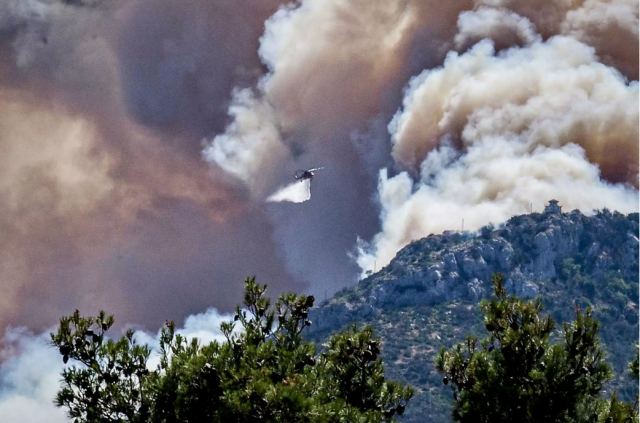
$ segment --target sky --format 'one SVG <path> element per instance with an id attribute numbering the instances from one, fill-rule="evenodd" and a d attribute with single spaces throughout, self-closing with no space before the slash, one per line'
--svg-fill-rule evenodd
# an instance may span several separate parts
<path id="1" fill-rule="evenodd" d="M 462 227 L 471 230 L 532 210 L 541 210 L 550 198 L 558 199 L 566 211 L 577 208 L 586 213 L 605 207 L 627 213 L 638 210 L 638 0 L 394 0 L 374 2 L 364 0 L 288 1 L 262 0 L 4 0 L 0 2 L 0 283 L 0 330 L 6 333 L 0 345 L 0 411 L 17 388 L 8 382 L 22 363 L 46 353 L 43 337 L 59 318 L 77 308 L 88 315 L 102 308 L 115 315 L 120 328 L 128 324 L 152 334 L 167 318 L 181 322 L 210 308 L 224 314 L 241 301 L 242 279 L 253 274 L 275 294 L 289 290 L 312 293 L 321 299 L 356 282 L 362 273 L 383 267 L 404 244 L 429 234 Z M 310 184 L 311 199 L 300 203 L 266 201 L 292 181 L 295 170 L 324 166 Z M 19 391 L 45 395 L 32 385 Z"/>

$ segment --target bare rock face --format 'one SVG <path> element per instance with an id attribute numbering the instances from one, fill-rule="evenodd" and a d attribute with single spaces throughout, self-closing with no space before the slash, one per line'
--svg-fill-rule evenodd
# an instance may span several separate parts
<path id="1" fill-rule="evenodd" d="M 435 304 L 457 300 L 479 301 L 491 294 L 491 276 L 497 272 L 504 273 L 507 289 L 521 297 L 538 296 L 544 283 L 558 278 L 567 260 L 581 264 L 584 270 L 597 277 L 615 272 L 626 278 L 634 278 L 638 271 L 638 214 L 623 215 L 616 212 L 602 211 L 587 217 L 577 210 L 567 213 L 555 210 L 516 216 L 497 228 L 488 226 L 475 233 L 448 231 L 440 235 L 431 235 L 408 245 L 400 251 L 387 267 L 363 280 L 354 288 L 345 290 L 315 311 L 314 331 L 338 327 L 341 323 L 378 313 L 385 308 Z"/>

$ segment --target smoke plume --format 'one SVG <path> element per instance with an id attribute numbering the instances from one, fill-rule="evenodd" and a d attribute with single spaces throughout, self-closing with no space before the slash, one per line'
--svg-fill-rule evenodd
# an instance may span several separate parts
<path id="1" fill-rule="evenodd" d="M 497 54 L 489 40 L 479 43 L 464 54 L 450 53 L 441 68 L 426 71 L 411 80 L 401 108 L 389 126 L 393 144 L 392 154 L 398 163 L 419 175 L 415 185 L 405 173 L 389 179 L 384 171 L 380 175 L 379 190 L 383 216 L 383 230 L 360 253 L 359 262 L 363 270 L 372 268 L 373 262 L 386 264 L 401 246 L 424 235 L 459 228 L 463 219 L 467 229 L 474 230 L 487 223 L 503 221 L 513 214 L 526 212 L 532 202 L 541 207 L 546 199 L 557 198 L 566 208 L 587 210 L 609 207 L 626 212 L 637 210 L 638 146 L 638 83 L 629 84 L 619 72 L 597 61 L 594 49 L 571 38 L 558 36 Z"/>
<path id="2" fill-rule="evenodd" d="M 345 279 L 352 270 L 334 256 L 330 258 L 309 246 L 326 244 L 342 252 L 358 244 L 357 260 L 362 272 L 388 262 L 399 248 L 412 240 L 442 230 L 460 228 L 464 218 L 467 230 L 504 219 L 557 197 L 567 209 L 579 208 L 586 212 L 605 206 L 625 211 L 637 210 L 638 99 L 637 76 L 637 1 L 559 1 L 481 0 L 444 6 L 430 2 L 397 1 L 380 4 L 331 1 L 320 4 L 308 1 L 282 8 L 268 20 L 258 53 L 269 70 L 252 90 L 236 90 L 229 114 L 231 121 L 224 133 L 214 136 L 205 150 L 204 157 L 241 179 L 255 198 L 262 198 L 282 175 L 281 170 L 329 162 L 336 171 L 320 180 L 315 203 L 306 209 L 271 210 L 271 218 L 289 269 L 315 287 L 336 284 L 314 268 L 318 253 L 334 269 L 346 269 L 329 276 Z M 380 213 L 380 233 L 372 234 L 371 212 Z M 605 31 L 615 31 L 618 38 L 630 41 L 613 46 Z M 389 121 L 388 134 L 379 123 Z M 377 187 L 371 185 L 379 172 Z"/>
<path id="3" fill-rule="evenodd" d="M 167 318 L 177 320 L 213 305 L 224 312 L 241 301 L 242 278 L 253 273 L 276 294 L 286 290 L 308 291 L 322 298 L 355 281 L 360 273 L 386 264 L 404 244 L 433 232 L 498 223 L 517 213 L 540 209 L 553 197 L 566 208 L 587 211 L 605 207 L 626 212 L 638 209 L 638 0 L 465 0 L 453 2 L 414 0 L 367 1 L 163 0 L 114 1 L 10 0 L 0 2 L 0 281 L 0 328 L 26 326 L 37 332 L 54 324 L 59 316 L 78 308 L 87 313 L 103 307 L 127 322 L 154 329 Z M 297 168 L 329 167 L 313 179 L 314 200 L 296 204 L 266 201 Z"/>
<path id="4" fill-rule="evenodd" d="M 9 423 L 39 423 L 45 421 L 56 423 L 68 422 L 65 411 L 54 406 L 53 400 L 57 391 L 61 373 L 63 366 L 56 350 L 50 346 L 48 334 L 35 335 L 24 330 L 13 329 L 7 332 L 2 339 L 3 347 L 0 351 L 0 357 L 2 361 L 0 365 L 0 420 Z"/>
<path id="5" fill-rule="evenodd" d="M 65 410 L 55 407 L 53 400 L 59 388 L 60 375 L 64 367 L 60 354 L 52 347 L 48 333 L 34 334 L 23 329 L 9 329 L 1 341 L 3 347 L 0 352 L 0 421 L 7 423 L 40 423 L 44 421 L 57 423 L 67 422 Z M 219 313 L 216 309 L 210 308 L 204 312 L 189 316 L 175 332 L 190 340 L 196 337 L 202 345 L 215 341 L 222 342 L 226 339 L 220 330 L 220 323 L 233 320 L 231 315 Z M 139 344 L 150 345 L 152 353 L 146 365 L 151 370 L 155 370 L 160 362 L 160 332 L 153 334 L 138 329 L 134 334 L 134 340 Z"/>
<path id="6" fill-rule="evenodd" d="M 116 314 L 121 321 L 155 326 L 168 318 L 177 319 L 212 305 L 228 310 L 240 301 L 243 277 L 256 273 L 277 292 L 303 286 L 292 279 L 272 247 L 272 227 L 263 210 L 250 202 L 247 191 L 218 169 L 213 169 L 201 160 L 201 137 L 223 128 L 231 86 L 254 83 L 261 67 L 256 51 L 264 20 L 277 9 L 277 2 L 187 1 L 179 9 L 168 2 L 68 2 L 48 0 L 9 1 L 0 3 L 0 215 L 0 275 L 4 292 L 0 301 L 0 326 L 27 325 L 35 330 L 50 326 L 61 315 L 78 308 L 90 313 L 102 307 Z"/>
<path id="7" fill-rule="evenodd" d="M 473 230 L 543 206 L 553 197 L 567 210 L 578 208 L 587 213 L 605 207 L 625 212 L 638 211 L 638 0 L 483 0 L 439 1 L 297 0 L 136 0 L 7 0 L 0 2 L 0 277 L 0 330 L 7 330 L 0 342 L 0 421 L 65 421 L 64 413 L 51 404 L 62 363 L 39 333 L 76 308 L 87 314 L 103 308 L 115 314 L 119 322 L 154 331 L 164 319 L 185 320 L 185 333 L 213 339 L 220 315 L 211 306 L 225 312 L 241 301 L 242 278 L 255 273 L 274 295 L 286 290 L 307 291 L 322 299 L 356 280 L 360 274 L 384 265 L 409 241 L 445 230 Z M 313 179 L 314 201 L 293 202 L 310 199 L 310 181 L 283 186 L 295 169 L 328 166 Z M 141 330 L 136 337 L 154 344 L 157 337 Z"/>

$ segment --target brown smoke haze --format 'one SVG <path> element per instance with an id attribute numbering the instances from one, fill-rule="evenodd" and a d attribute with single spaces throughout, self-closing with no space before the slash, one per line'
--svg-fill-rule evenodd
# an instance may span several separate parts
<path id="1" fill-rule="evenodd" d="M 275 10 L 276 3 L 244 2 L 245 12 L 240 12 L 235 2 L 190 2 L 179 8 L 172 2 L 120 2 L 79 7 L 50 1 L 11 1 L 0 4 L 0 111 L 0 278 L 4 292 L 0 300 L 0 326 L 26 324 L 37 329 L 48 326 L 76 307 L 92 312 L 105 307 L 120 316 L 121 321 L 155 326 L 168 317 L 177 318 L 213 306 L 228 308 L 240 298 L 242 278 L 256 272 L 280 290 L 293 287 L 293 283 L 271 247 L 271 226 L 261 211 L 250 204 L 244 189 L 200 159 L 200 140 L 223 123 L 228 92 L 234 83 L 251 83 L 260 67 L 256 52 L 262 21 Z"/>
<path id="2" fill-rule="evenodd" d="M 475 0 L 448 2 L 429 0 L 364 1 L 166 0 L 110 1 L 6 0 L 0 3 L 0 284 L 0 327 L 25 325 L 40 331 L 76 307 L 90 313 L 101 307 L 117 314 L 120 321 L 155 327 L 166 318 L 178 319 L 213 306 L 224 311 L 239 303 L 243 277 L 255 273 L 276 292 L 304 289 L 322 297 L 355 281 L 361 272 L 386 264 L 405 243 L 433 232 L 458 228 L 462 218 L 471 231 L 557 198 L 567 208 L 637 210 L 638 164 L 638 0 Z M 298 204 L 265 202 L 270 194 L 290 182 L 295 169 L 325 166 L 311 183 L 311 200 Z"/>

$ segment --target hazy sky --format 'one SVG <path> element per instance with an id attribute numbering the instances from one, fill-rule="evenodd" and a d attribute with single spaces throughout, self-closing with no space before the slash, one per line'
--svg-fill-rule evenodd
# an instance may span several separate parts
<path id="1" fill-rule="evenodd" d="M 637 209 L 638 165 L 638 0 L 485 0 L 446 2 L 431 0 L 364 1 L 166 0 L 5 0 L 0 3 L 0 281 L 0 327 L 23 325 L 40 331 L 77 307 L 87 313 L 103 307 L 124 321 L 154 330 L 167 318 L 178 320 L 212 306 L 226 312 L 239 301 L 244 276 L 255 274 L 274 291 L 305 290 L 322 297 L 356 281 L 361 272 L 384 265 L 407 241 L 457 226 L 463 218 L 469 230 L 542 205 L 554 196 L 568 209 L 612 208 L 627 212 Z M 265 202 L 271 193 L 290 182 L 295 169 L 325 166 L 311 184 L 312 200 L 300 204 Z"/>

